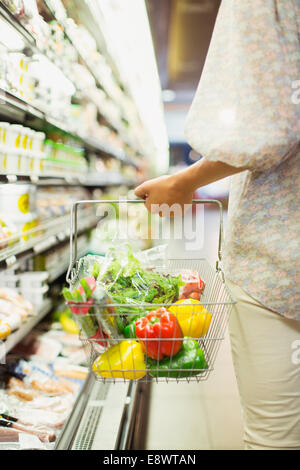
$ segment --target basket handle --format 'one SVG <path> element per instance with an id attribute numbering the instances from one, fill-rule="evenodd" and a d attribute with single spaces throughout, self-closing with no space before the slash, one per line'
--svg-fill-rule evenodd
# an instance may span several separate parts
<path id="1" fill-rule="evenodd" d="M 129 200 L 123 199 L 125 200 L 84 200 L 78 201 L 72 204 L 71 212 L 70 229 L 70 259 L 69 266 L 66 277 L 66 280 L 70 285 L 72 281 L 72 276 L 71 276 L 73 268 L 77 260 L 77 256 L 78 220 L 78 209 L 79 205 L 88 204 L 107 204 L 112 203 L 116 204 L 133 203 L 142 203 L 146 202 L 142 199 L 135 199 Z M 192 204 L 214 204 L 218 206 L 219 210 L 219 226 L 218 249 L 218 259 L 216 263 L 216 269 L 218 273 L 222 270 L 220 265 L 222 258 L 223 229 L 223 208 L 222 204 L 219 200 L 211 199 L 193 199 Z"/>

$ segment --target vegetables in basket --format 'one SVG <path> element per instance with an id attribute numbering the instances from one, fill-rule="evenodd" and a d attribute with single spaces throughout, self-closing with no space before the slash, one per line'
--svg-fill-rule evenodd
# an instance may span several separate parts
<path id="1" fill-rule="evenodd" d="M 102 288 L 96 285 L 96 281 L 94 277 L 90 276 L 80 280 L 80 286 L 71 292 L 66 287 L 63 291 L 64 296 L 75 319 L 84 336 L 91 341 L 103 347 L 107 347 L 109 344 L 108 338 L 112 338 L 113 336 L 117 336 L 117 331 L 114 325 L 114 319 L 110 310 L 111 308 L 106 305 L 111 302 L 108 296 Z"/>
<path id="2" fill-rule="evenodd" d="M 136 321 L 134 321 L 132 322 L 124 328 L 124 332 L 123 333 L 126 339 L 127 338 L 136 338 Z"/>
<path id="3" fill-rule="evenodd" d="M 145 348 L 146 355 L 151 358 L 160 360 L 165 356 L 172 356 L 177 354 L 181 347 L 183 336 L 180 326 L 175 316 L 165 308 L 161 308 L 149 313 L 144 317 L 137 320 L 136 323 L 135 332 L 137 339 L 141 341 Z"/>
<path id="4" fill-rule="evenodd" d="M 205 359 L 204 354 L 197 341 L 189 338 L 184 338 L 182 346 L 179 352 L 174 357 L 165 357 L 159 361 L 147 358 L 147 366 L 150 375 L 154 377 L 162 377 L 179 378 L 190 377 L 198 375 L 208 368 L 208 365 Z"/>
<path id="5" fill-rule="evenodd" d="M 104 378 L 120 378 L 132 380 L 139 379 L 145 376 L 146 372 L 146 367 L 143 348 L 141 344 L 133 340 L 125 340 L 113 346 L 107 351 L 99 356 L 94 363 L 92 368 L 94 372 Z"/>
<path id="6" fill-rule="evenodd" d="M 200 302 L 196 300 L 192 299 L 185 299 L 177 301 L 174 305 L 169 307 L 169 311 L 173 313 L 176 317 L 178 321 L 182 331 L 183 335 L 193 338 L 199 338 L 205 336 L 209 328 L 211 321 L 212 316 L 210 312 L 202 306 Z"/>
<path id="7" fill-rule="evenodd" d="M 145 315 L 145 308 L 140 304 L 145 303 L 163 304 L 161 303 L 172 303 L 179 298 L 179 289 L 183 284 L 180 276 L 163 275 L 150 269 L 144 269 L 141 263 L 133 254 L 131 248 L 127 245 L 125 250 L 119 250 L 111 249 L 105 260 L 98 270 L 99 274 L 96 282 L 100 282 L 116 304 L 127 304 L 131 306 L 127 307 L 120 305 L 116 308 L 116 320 L 120 334 L 124 332 L 125 327 L 138 318 Z"/>

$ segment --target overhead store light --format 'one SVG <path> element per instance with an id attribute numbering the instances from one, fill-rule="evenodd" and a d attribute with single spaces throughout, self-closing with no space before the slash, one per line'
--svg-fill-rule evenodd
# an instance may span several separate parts
<path id="1" fill-rule="evenodd" d="M 128 2 L 121 0 L 92 0 L 85 3 L 91 10 L 98 23 L 107 45 L 108 51 L 117 65 L 122 79 L 130 92 L 138 109 L 139 116 L 148 136 L 143 143 L 143 151 L 151 160 L 157 172 L 164 172 L 168 169 L 169 159 L 169 148 L 167 132 L 165 123 L 161 89 L 146 6 L 144 0 L 132 0 Z"/>

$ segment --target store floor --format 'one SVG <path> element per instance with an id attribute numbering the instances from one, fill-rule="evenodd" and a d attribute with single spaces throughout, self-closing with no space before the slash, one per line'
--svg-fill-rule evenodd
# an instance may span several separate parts
<path id="1" fill-rule="evenodd" d="M 242 434 L 242 420 L 238 395 L 231 357 L 229 339 L 227 334 L 224 342 L 220 348 L 214 371 L 207 382 L 199 383 L 194 382 L 186 383 L 158 383 L 152 385 L 148 429 L 146 439 L 146 449 L 151 450 L 169 449 L 176 450 L 207 449 L 205 450 L 243 449 Z"/>
<path id="2" fill-rule="evenodd" d="M 215 364 L 215 369 L 207 381 L 200 383 L 195 382 L 185 383 L 153 383 L 151 391 L 149 419 L 146 440 L 146 450 L 159 450 L 163 449 L 170 450 L 182 449 L 189 450 L 193 449 L 204 450 L 243 449 L 242 434 L 242 419 L 238 392 L 231 357 L 229 337 L 227 332 L 224 340 L 221 345 Z M 206 210 L 204 216 L 205 230 L 204 244 L 206 257 L 212 264 L 215 260 L 218 235 L 218 211 Z M 176 254 L 181 253 L 181 257 L 193 258 L 195 253 L 185 253 L 182 240 L 170 243 L 170 250 Z"/>

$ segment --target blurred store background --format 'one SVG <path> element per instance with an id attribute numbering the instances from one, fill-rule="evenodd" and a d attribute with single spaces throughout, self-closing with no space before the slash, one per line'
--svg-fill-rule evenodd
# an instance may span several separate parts
<path id="1" fill-rule="evenodd" d="M 201 75 L 221 0 L 146 0 L 162 90 L 165 119 L 170 146 L 170 172 L 174 172 L 183 167 L 191 164 L 198 160 L 201 156 L 188 145 L 184 136 L 184 123 Z M 227 202 L 229 183 L 227 179 L 210 185 L 198 191 L 199 195 L 203 197 L 218 197 L 224 199 L 225 205 Z"/>

